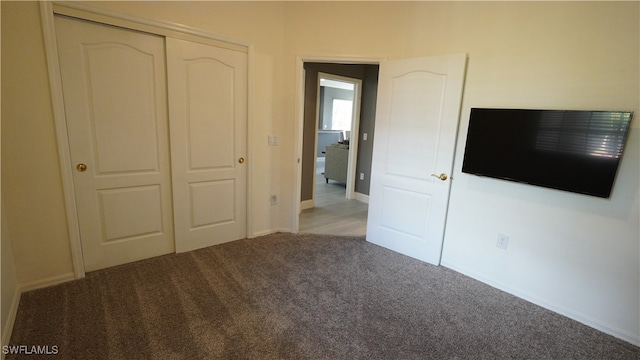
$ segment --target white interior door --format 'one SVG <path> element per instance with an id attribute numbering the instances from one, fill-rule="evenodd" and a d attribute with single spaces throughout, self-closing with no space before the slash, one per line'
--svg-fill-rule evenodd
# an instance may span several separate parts
<path id="1" fill-rule="evenodd" d="M 446 215 L 451 181 L 450 177 L 458 126 L 466 60 L 466 54 L 451 55 L 384 62 L 380 66 L 377 111 L 375 129 L 376 138 L 374 144 L 367 230 L 367 240 L 371 242 L 404 254 L 436 265 L 440 263 Z"/>
<path id="2" fill-rule="evenodd" d="M 246 184 L 247 168 L 246 164 L 247 132 L 247 53 L 186 41 L 166 38 L 167 55 L 173 184 L 176 251 L 181 252 L 222 243 L 246 237 Z"/>
<path id="3" fill-rule="evenodd" d="M 56 16 L 55 21 L 71 159 L 76 168 L 73 179 L 85 270 L 89 271 L 173 252 L 174 248 L 168 139 L 164 42 L 162 37 L 89 22 Z"/>

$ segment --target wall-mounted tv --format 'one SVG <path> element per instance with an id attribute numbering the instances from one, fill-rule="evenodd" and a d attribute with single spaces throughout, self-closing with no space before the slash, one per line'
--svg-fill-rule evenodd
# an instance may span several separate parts
<path id="1" fill-rule="evenodd" d="M 462 171 L 466 173 L 519 182 L 605 198 L 609 198 L 630 127 L 633 112 L 627 111 L 540 110 L 473 108 L 471 110 Z"/>

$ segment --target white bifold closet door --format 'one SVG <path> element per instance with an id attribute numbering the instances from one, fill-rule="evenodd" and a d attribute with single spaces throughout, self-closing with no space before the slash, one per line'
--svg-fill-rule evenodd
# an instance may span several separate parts
<path id="1" fill-rule="evenodd" d="M 70 153 L 72 162 L 75 197 L 85 272 L 174 252 L 193 249 L 245 237 L 246 165 L 237 161 L 246 156 L 246 53 L 199 44 L 56 15 L 55 22 Z M 238 58 L 227 60 L 223 54 L 232 54 Z"/>

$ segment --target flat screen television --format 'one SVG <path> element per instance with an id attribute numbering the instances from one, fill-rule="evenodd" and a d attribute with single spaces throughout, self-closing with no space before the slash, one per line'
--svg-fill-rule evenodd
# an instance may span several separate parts
<path id="1" fill-rule="evenodd" d="M 462 170 L 465 173 L 519 182 L 605 198 L 610 196 L 619 163 L 629 131 L 633 112 L 627 111 L 540 110 L 472 108 L 470 117 Z"/>

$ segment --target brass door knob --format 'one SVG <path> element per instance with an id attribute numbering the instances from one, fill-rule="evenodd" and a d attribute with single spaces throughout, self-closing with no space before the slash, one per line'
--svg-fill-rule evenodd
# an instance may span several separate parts
<path id="1" fill-rule="evenodd" d="M 76 166 L 77 171 L 82 172 L 83 172 L 87 170 L 87 165 L 85 164 L 81 163 Z"/>
<path id="2" fill-rule="evenodd" d="M 243 157 L 240 157 L 238 160 L 239 163 L 242 164 L 246 161 L 245 160 Z"/>
<path id="3" fill-rule="evenodd" d="M 438 178 L 443 181 L 447 179 L 449 177 L 446 174 L 442 173 L 439 175 L 435 174 L 431 174 L 431 176 Z"/>

